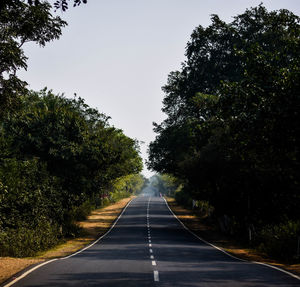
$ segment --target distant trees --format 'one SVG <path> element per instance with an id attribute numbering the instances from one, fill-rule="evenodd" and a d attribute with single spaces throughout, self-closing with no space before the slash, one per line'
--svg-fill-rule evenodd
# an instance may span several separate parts
<path id="1" fill-rule="evenodd" d="M 115 201 L 119 199 L 120 197 L 129 196 L 133 194 L 139 194 L 145 187 L 147 183 L 147 179 L 141 174 L 129 174 L 129 175 L 117 178 L 111 182 L 110 188 L 106 189 L 107 192 L 109 192 L 110 199 L 111 201 Z"/>
<path id="2" fill-rule="evenodd" d="M 150 180 L 151 184 L 151 187 L 156 190 L 163 195 L 168 196 L 174 196 L 176 192 L 180 190 L 182 186 L 181 182 L 176 178 L 170 175 L 166 174 L 157 174 L 153 176 L 152 176 Z"/>
<path id="3" fill-rule="evenodd" d="M 296 220 L 300 219 L 299 208 L 300 203 L 299 184 L 300 176 L 299 155 L 299 108 L 300 104 L 299 89 L 299 17 L 286 10 L 269 12 L 261 5 L 247 10 L 243 14 L 236 16 L 231 23 L 222 22 L 217 15 L 212 15 L 212 24 L 206 28 L 199 26 L 193 32 L 186 49 L 187 60 L 183 63 L 181 71 L 170 72 L 168 82 L 163 88 L 165 95 L 163 102 L 163 110 L 167 115 L 167 119 L 153 127 L 158 137 L 150 144 L 148 166 L 158 172 L 172 174 L 186 182 L 184 189 L 192 198 L 208 200 L 214 205 L 219 215 L 226 214 L 235 220 L 241 230 L 246 230 L 245 226 L 260 225 L 267 223 L 278 223 L 288 218 Z"/>

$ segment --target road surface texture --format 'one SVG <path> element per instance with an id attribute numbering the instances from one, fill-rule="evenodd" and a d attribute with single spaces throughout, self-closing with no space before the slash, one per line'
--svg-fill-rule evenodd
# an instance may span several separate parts
<path id="1" fill-rule="evenodd" d="M 280 286 L 285 287 L 300 286 L 300 281 L 292 276 L 266 266 L 238 260 L 227 255 L 213 247 L 201 241 L 184 228 L 172 214 L 163 198 L 144 195 L 136 198 L 129 204 L 115 226 L 105 237 L 89 248 L 73 256 L 46 264 L 31 272 L 26 276 L 13 284 L 14 287 L 21 286 L 31 287 L 36 286 L 102 286 L 106 287 L 115 286 L 136 286 L 140 287 L 147 286 L 178 286 L 182 287 L 189 286 L 226 286 L 230 287 L 239 286 Z"/>

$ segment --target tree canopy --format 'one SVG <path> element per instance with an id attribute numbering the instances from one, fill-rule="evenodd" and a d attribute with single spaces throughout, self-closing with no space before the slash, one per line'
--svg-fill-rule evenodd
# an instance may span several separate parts
<path id="1" fill-rule="evenodd" d="M 47 249 L 66 237 L 75 236 L 79 231 L 75 220 L 82 220 L 93 208 L 101 206 L 140 191 L 147 179 L 138 173 L 142 170 L 142 160 L 139 154 L 139 145 L 137 140 L 127 137 L 122 130 L 109 125 L 109 117 L 88 106 L 81 97 L 70 99 L 60 95 L 56 95 L 46 89 L 38 92 L 28 90 L 26 82 L 18 78 L 16 71 L 27 68 L 27 59 L 22 46 L 28 42 L 33 42 L 43 47 L 49 42 L 59 38 L 67 23 L 52 13 L 52 5 L 47 1 L 22 1 L 2 0 L 0 4 L 0 256 L 32 256 L 38 251 Z M 54 1 L 54 8 L 66 10 L 70 1 L 75 7 L 88 1 L 82 0 Z"/>
<path id="2" fill-rule="evenodd" d="M 241 225 L 258 224 L 265 222 L 277 222 L 287 218 L 299 219 L 299 177 L 300 173 L 299 156 L 299 63 L 299 17 L 287 10 L 273 11 L 269 12 L 261 5 L 254 8 L 247 9 L 244 13 L 235 17 L 231 23 L 225 23 L 216 14 L 211 17 L 212 24 L 206 28 L 199 26 L 193 32 L 186 48 L 186 60 L 182 65 L 182 70 L 170 72 L 167 83 L 163 88 L 165 95 L 163 102 L 163 110 L 168 117 L 162 123 L 154 125 L 154 130 L 157 134 L 156 139 L 149 145 L 149 154 L 148 167 L 159 172 L 172 174 L 185 182 L 185 190 L 192 198 L 208 200 L 215 206 L 217 214 L 225 214 L 235 217 Z"/>
<path id="3" fill-rule="evenodd" d="M 37 6 L 41 4 L 42 3 L 48 2 L 50 1 L 36 0 L 2 0 L 0 4 L 0 11 L 4 8 L 8 6 L 13 5 L 18 2 L 19 3 L 26 3 L 31 6 Z M 54 0 L 53 7 L 54 5 L 55 9 L 61 9 L 62 11 L 66 11 L 69 7 L 69 3 L 72 2 L 73 2 L 73 7 L 79 6 L 79 5 L 83 3 L 86 4 L 87 2 L 87 0 Z"/>
<path id="4" fill-rule="evenodd" d="M 17 73 L 18 69 L 27 69 L 27 59 L 23 49 L 23 45 L 28 42 L 34 42 L 43 47 L 48 42 L 59 38 L 62 32 L 62 28 L 68 24 L 57 16 L 51 15 L 51 5 L 45 1 L 37 1 L 36 5 L 31 5 L 24 2 L 26 1 L 1 1 L 0 12 L 0 100 L 0 119 L 6 113 L 12 112 L 17 108 L 21 95 L 26 92 L 27 83 L 18 78 Z"/>
<path id="5" fill-rule="evenodd" d="M 18 111 L 2 120 L 0 128 L 0 240 L 2 244 L 0 248 L 0 254 L 6 254 L 12 249 L 11 253 L 21 256 L 33 254 L 32 252 L 52 246 L 60 237 L 74 235 L 74 211 L 87 203 L 96 204 L 104 199 L 113 200 L 140 190 L 146 180 L 138 174 L 143 169 L 137 141 L 125 136 L 122 130 L 109 126 L 108 117 L 91 108 L 80 98 L 68 99 L 60 95 L 55 95 L 50 91 L 44 90 L 40 92 L 30 92 L 22 95 L 20 107 Z M 10 241 L 13 236 L 18 237 L 14 241 L 16 246 L 22 246 L 23 235 L 30 238 L 24 241 L 25 246 L 20 250 L 11 246 Z M 115 183 L 120 181 L 124 178 L 123 182 L 129 187 L 125 190 Z M 39 234 L 49 236 L 49 242 L 44 243 Z M 39 241 L 42 247 L 34 246 L 34 241 Z"/>

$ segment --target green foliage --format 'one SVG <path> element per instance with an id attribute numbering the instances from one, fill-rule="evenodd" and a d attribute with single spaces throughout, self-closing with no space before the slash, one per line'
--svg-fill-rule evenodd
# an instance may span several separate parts
<path id="1" fill-rule="evenodd" d="M 55 222 L 61 223 L 63 214 L 61 206 L 60 207 L 61 194 L 58 180 L 48 174 L 44 164 L 40 163 L 35 159 L 24 161 L 20 161 L 15 158 L 3 160 L 0 169 L 0 180 L 1 184 L 0 195 L 0 228 L 18 228 L 19 226 L 26 225 L 34 227 L 39 224 L 39 220 L 47 219 L 51 218 Z"/>
<path id="2" fill-rule="evenodd" d="M 79 206 L 75 206 L 71 211 L 70 214 L 70 218 L 75 221 L 82 221 L 86 219 L 87 219 L 88 215 L 90 215 L 91 211 L 95 209 L 95 205 L 93 204 L 91 199 L 89 199 Z"/>
<path id="3" fill-rule="evenodd" d="M 183 189 L 180 189 L 175 192 L 175 196 L 174 196 L 177 203 L 189 209 L 193 209 L 196 212 L 203 218 L 212 218 L 214 213 L 214 208 L 208 201 L 204 200 L 193 200 L 189 194 L 188 192 Z"/>
<path id="4" fill-rule="evenodd" d="M 66 11 L 68 9 L 69 5 L 68 5 L 70 0 L 56 0 L 54 3 L 54 7 L 57 9 L 61 9 L 62 11 Z M 87 0 L 73 0 L 73 5 L 74 7 L 78 6 L 82 3 L 86 4 L 87 2 Z M 32 3 L 32 0 L 31 1 Z"/>
<path id="5" fill-rule="evenodd" d="M 34 256 L 37 252 L 48 249 L 57 244 L 60 240 L 58 227 L 54 225 L 47 221 L 40 221 L 34 228 L 29 226 L 18 226 L 18 228 L 10 228 L 0 229 L 0 256 L 4 256 L 25 257 Z"/>
<path id="6" fill-rule="evenodd" d="M 106 207 L 104 206 L 108 206 L 111 202 L 109 198 L 107 197 L 106 197 L 102 199 L 101 206 Z"/>
<path id="7" fill-rule="evenodd" d="M 187 208 L 192 208 L 192 199 L 189 195 L 188 193 L 183 190 L 179 190 L 181 191 L 175 193 L 175 198 L 176 202 L 177 202 L 181 205 L 182 205 Z"/>
<path id="8" fill-rule="evenodd" d="M 61 34 L 61 29 L 68 24 L 59 17 L 55 17 L 51 15 L 51 5 L 45 1 L 40 1 L 35 5 L 30 5 L 23 2 L 25 1 L 12 1 L 2 0 L 0 7 L 0 95 L 0 119 L 8 113 L 13 113 L 18 106 L 20 98 L 26 91 L 26 87 L 27 83 L 23 81 L 16 76 L 16 72 L 20 69 L 27 69 L 27 59 L 22 48 L 25 43 L 30 42 L 34 42 L 44 47 L 47 42 L 59 38 Z"/>
<path id="9" fill-rule="evenodd" d="M 98 206 L 113 181 L 131 174 L 139 173 L 142 168 L 142 161 L 139 155 L 138 142 L 128 137 L 120 130 L 108 125 L 108 117 L 89 107 L 81 98 L 68 99 L 45 89 L 39 92 L 27 91 L 27 83 L 17 77 L 17 70 L 27 68 L 27 58 L 23 50 L 23 45 L 28 42 L 34 42 L 43 47 L 49 42 L 60 37 L 62 28 L 68 24 L 62 19 L 51 14 L 52 5 L 47 1 L 23 1 L 1 0 L 0 5 L 0 173 L 0 255 L 30 256 L 57 243 L 61 238 L 79 235 L 80 230 L 75 221 L 84 219 L 94 206 Z M 55 1 L 54 6 L 65 11 L 68 7 L 68 1 Z M 114 200 L 129 194 L 118 191 L 118 195 L 113 194 Z M 73 0 L 74 7 L 88 1 L 82 0 Z M 138 181 L 132 185 L 134 189 L 142 181 Z"/>
<path id="10" fill-rule="evenodd" d="M 297 258 L 297 253 L 299 247 L 300 233 L 300 221 L 288 221 L 277 225 L 268 225 L 261 229 L 258 236 L 259 249 L 267 254 L 271 257 L 283 260 L 289 262 L 296 262 Z"/>
<path id="11" fill-rule="evenodd" d="M 182 186 L 180 180 L 169 174 L 157 174 L 151 177 L 151 187 L 156 190 L 163 195 L 170 196 L 174 196 L 175 193 L 181 190 Z"/>
<path id="12" fill-rule="evenodd" d="M 89 213 L 112 183 L 121 177 L 129 178 L 125 183 L 129 189 L 126 194 L 120 190 L 112 190 L 112 198 L 116 200 L 133 192 L 143 184 L 143 179 L 137 175 L 128 175 L 140 171 L 142 167 L 142 161 L 139 155 L 137 142 L 124 135 L 122 131 L 109 126 L 107 117 L 86 105 L 82 99 L 68 99 L 53 94 L 44 90 L 38 93 L 33 92 L 23 95 L 20 110 L 2 121 L 0 128 L 0 143 L 3 148 L 0 152 L 0 225 L 1 238 L 0 253 L 18 256 L 28 256 L 57 242 L 60 238 L 77 236 L 80 232 L 80 228 L 76 224 L 76 220 L 83 220 Z M 49 242 L 42 243 L 42 238 L 48 231 Z M 49 223 L 51 227 L 38 231 L 45 222 Z M 9 250 L 5 242 L 14 242 Z M 22 249 L 26 248 L 27 253 L 23 253 Z M 23 234 L 29 238 L 24 240 Z M 27 236 L 29 231 L 32 236 Z"/>
<path id="13" fill-rule="evenodd" d="M 110 202 L 114 203 L 124 198 L 126 198 L 132 195 L 130 192 L 126 191 L 117 191 L 112 193 L 111 194 L 109 199 L 109 203 Z"/>
<path id="14" fill-rule="evenodd" d="M 143 175 L 139 174 L 132 174 L 125 176 L 116 179 L 116 180 L 112 181 L 110 189 L 111 191 L 109 197 L 111 202 L 115 202 L 123 198 L 129 197 L 131 195 L 140 193 L 144 186 L 146 180 Z"/>
<path id="15" fill-rule="evenodd" d="M 212 15 L 212 24 L 206 28 L 199 26 L 193 32 L 186 50 L 186 60 L 182 66 L 182 70 L 170 73 L 167 84 L 163 88 L 165 94 L 163 110 L 168 116 L 161 124 L 155 124 L 156 139 L 150 144 L 148 166 L 157 172 L 171 174 L 182 180 L 186 195 L 178 194 L 179 200 L 189 201 L 184 197 L 208 201 L 215 207 L 216 215 L 231 217 L 245 234 L 250 226 L 263 226 L 267 224 L 278 224 L 286 218 L 293 220 L 299 219 L 300 196 L 299 191 L 300 173 L 299 146 L 299 108 L 300 103 L 299 92 L 299 58 L 300 32 L 299 17 L 286 10 L 268 12 L 262 5 L 247 10 L 242 14 L 235 17 L 231 23 L 222 22 L 217 15 Z"/>
<path id="16" fill-rule="evenodd" d="M 214 212 L 214 208 L 208 201 L 202 200 L 196 200 L 194 204 L 194 209 L 198 210 L 200 214 L 204 217 L 210 217 L 212 216 Z"/>
<path id="17" fill-rule="evenodd" d="M 0 166 L 0 250 L 1 257 L 9 255 L 16 256 L 31 256 L 36 252 L 50 247 L 57 243 L 61 237 L 58 227 L 62 224 L 64 211 L 60 203 L 61 196 L 58 180 L 48 175 L 44 165 L 40 163 L 35 159 L 25 161 L 21 161 L 14 159 L 5 159 Z"/>

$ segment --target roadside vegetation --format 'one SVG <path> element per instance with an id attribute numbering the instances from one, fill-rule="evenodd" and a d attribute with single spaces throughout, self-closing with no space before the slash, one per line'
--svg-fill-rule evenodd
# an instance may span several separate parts
<path id="1" fill-rule="evenodd" d="M 157 134 L 156 139 L 150 144 L 149 151 L 148 167 L 162 174 L 161 180 L 165 183 L 166 194 L 170 194 L 169 186 L 177 182 L 173 190 L 174 196 L 179 203 L 192 208 L 199 208 L 214 217 L 223 232 L 230 235 L 272 257 L 288 262 L 299 262 L 300 234 L 300 164 L 299 157 L 300 135 L 299 56 L 299 17 L 287 10 L 270 11 L 261 5 L 234 17 L 232 22 L 226 23 L 216 15 L 212 15 L 212 24 L 206 28 L 199 26 L 193 32 L 186 48 L 186 59 L 180 71 L 173 71 L 169 75 L 167 84 L 163 88 L 164 93 L 163 110 L 168 117 L 162 123 L 154 125 L 154 130 Z"/>
<path id="2" fill-rule="evenodd" d="M 296 262 L 289 262 L 280 260 L 273 258 L 267 254 L 249 246 L 238 238 L 226 234 L 220 230 L 218 223 L 213 216 L 207 216 L 201 209 L 195 208 L 185 207 L 177 202 L 174 197 L 165 197 L 169 206 L 179 219 L 187 227 L 201 238 L 234 256 L 241 259 L 249 261 L 266 263 L 284 269 L 293 273 L 293 274 L 300 275 L 300 264 Z"/>
<path id="3" fill-rule="evenodd" d="M 4 282 L 20 271 L 29 266 L 43 261 L 55 258 L 59 258 L 68 256 L 78 251 L 86 246 L 106 233 L 122 211 L 125 206 L 132 198 L 132 196 L 121 200 L 116 203 L 113 203 L 108 206 L 93 210 L 89 216 L 84 220 L 76 223 L 80 226 L 80 235 L 75 238 L 67 238 L 61 243 L 48 250 L 39 252 L 33 257 L 20 258 L 12 257 L 0 257 L 0 284 Z"/>
<path id="4" fill-rule="evenodd" d="M 78 236 L 80 229 L 76 222 L 84 219 L 92 210 L 131 195 L 141 190 L 146 180 L 139 172 L 143 169 L 137 140 L 127 137 L 122 130 L 110 126 L 108 116 L 88 106 L 81 97 L 67 98 L 62 95 L 55 95 L 51 90 L 33 91 L 28 90 L 27 83 L 18 78 L 17 70 L 27 68 L 27 58 L 22 48 L 25 43 L 32 41 L 44 47 L 49 41 L 58 39 L 67 23 L 60 18 L 51 14 L 51 5 L 46 1 L 1 1 L 0 10 L 0 181 L 0 256 L 14 256 L 21 257 L 32 256 L 38 252 L 47 249 L 68 238 Z M 62 4 L 66 1 L 56 1 L 57 5 Z M 81 0 L 73 2 L 79 4 Z"/>

